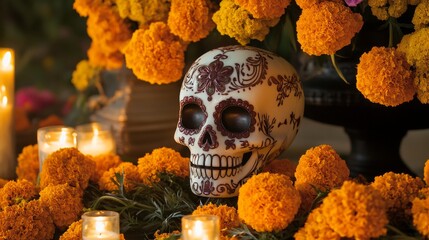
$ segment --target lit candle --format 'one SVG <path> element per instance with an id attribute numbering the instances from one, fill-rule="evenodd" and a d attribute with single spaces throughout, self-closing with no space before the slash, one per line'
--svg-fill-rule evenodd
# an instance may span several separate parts
<path id="1" fill-rule="evenodd" d="M 14 112 L 13 108 L 14 104 L 14 53 L 12 49 L 0 49 L 0 121 L 0 178 L 11 179 L 15 177 L 16 160 L 15 153 L 15 145 Z"/>
<path id="2" fill-rule="evenodd" d="M 220 220 L 218 216 L 210 215 L 187 215 L 182 218 L 182 240 L 220 240 Z"/>
<path id="3" fill-rule="evenodd" d="M 51 126 L 40 128 L 38 129 L 37 134 L 38 145 L 39 153 L 39 167 L 40 167 L 39 171 L 41 171 L 44 161 L 48 155 L 62 148 L 76 147 L 76 134 L 74 128 L 59 125 L 57 126 Z"/>
<path id="4" fill-rule="evenodd" d="M 110 211 L 92 211 L 82 214 L 82 240 L 119 240 L 120 231 L 119 216 L 118 212 Z"/>
<path id="5" fill-rule="evenodd" d="M 98 123 L 92 123 L 88 124 L 81 125 L 76 127 L 77 137 L 77 146 L 78 150 L 84 154 L 95 156 L 98 155 L 113 153 L 116 153 L 116 145 L 111 131 L 109 127 L 105 125 Z"/>

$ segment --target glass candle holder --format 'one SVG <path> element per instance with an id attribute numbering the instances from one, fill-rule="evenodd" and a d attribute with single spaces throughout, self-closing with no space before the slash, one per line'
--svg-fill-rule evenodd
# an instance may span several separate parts
<path id="1" fill-rule="evenodd" d="M 77 137 L 77 146 L 78 150 L 84 154 L 93 156 L 112 153 L 116 153 L 116 145 L 110 128 L 106 125 L 94 122 L 89 124 L 80 125 L 76 127 Z"/>
<path id="2" fill-rule="evenodd" d="M 182 240 L 220 240 L 220 220 L 218 216 L 212 215 L 187 215 L 182 218 Z"/>
<path id="3" fill-rule="evenodd" d="M 40 172 L 42 169 L 43 163 L 47 156 L 52 153 L 62 148 L 76 147 L 76 136 L 75 129 L 67 126 L 57 125 L 59 126 L 50 126 L 37 129 L 37 141 L 38 141 Z"/>
<path id="4" fill-rule="evenodd" d="M 112 211 L 92 211 L 82 214 L 82 240 L 120 240 L 120 232 L 119 213 Z"/>

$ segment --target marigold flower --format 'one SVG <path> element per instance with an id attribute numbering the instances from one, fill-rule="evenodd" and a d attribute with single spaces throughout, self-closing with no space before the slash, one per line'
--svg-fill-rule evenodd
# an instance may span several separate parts
<path id="1" fill-rule="evenodd" d="M 429 41 L 427 41 L 429 38 L 429 28 L 422 28 L 410 34 L 406 35 L 402 38 L 400 43 L 398 46 L 398 50 L 405 53 L 407 61 L 410 65 L 414 66 L 418 71 L 423 72 L 429 72 Z"/>
<path id="2" fill-rule="evenodd" d="M 404 54 L 398 51 L 394 48 L 374 47 L 367 53 L 365 53 L 360 57 L 360 61 L 357 67 L 357 73 L 356 78 L 357 80 L 356 87 L 364 96 L 366 98 L 372 102 L 381 104 L 387 106 L 396 106 L 402 103 L 412 100 L 416 91 L 413 81 L 414 76 L 405 58 Z"/>
<path id="3" fill-rule="evenodd" d="M 368 4 L 371 8 L 372 14 L 378 18 L 378 19 L 383 21 L 388 19 L 390 17 L 399 18 L 407 9 L 408 0 L 396 0 L 392 1 L 384 0 L 368 0 Z"/>
<path id="4" fill-rule="evenodd" d="M 101 154 L 103 155 L 92 156 L 92 159 L 95 163 L 95 171 L 94 171 L 92 176 L 91 176 L 90 180 L 96 183 L 97 183 L 104 173 L 105 172 L 112 168 L 119 166 L 122 162 L 121 158 L 119 155 L 115 154 Z"/>
<path id="5" fill-rule="evenodd" d="M 250 12 L 254 18 L 261 19 L 269 19 L 278 18 L 282 16 L 285 12 L 285 8 L 287 8 L 292 0 L 269 0 L 265 1 L 253 0 L 235 0 L 235 4 L 236 4 Z"/>
<path id="6" fill-rule="evenodd" d="M 178 152 L 173 149 L 165 147 L 155 149 L 150 153 L 145 154 L 145 156 L 138 159 L 138 169 L 140 176 L 142 180 L 145 184 L 149 185 L 154 182 L 159 182 L 158 173 L 167 173 L 175 175 L 184 178 L 189 176 L 189 158 L 181 156 L 179 152 Z"/>
<path id="7" fill-rule="evenodd" d="M 405 220 L 410 219 L 411 215 L 410 209 L 411 207 L 411 202 L 414 198 L 418 196 L 420 189 L 424 188 L 424 183 L 421 179 L 417 177 L 415 178 L 407 174 L 403 174 L 397 173 L 389 172 L 380 176 L 376 176 L 373 181 L 370 185 L 375 189 L 379 191 L 386 203 L 389 218 L 393 221 L 397 221 L 394 219 L 401 219 L 401 221 Z"/>
<path id="8" fill-rule="evenodd" d="M 102 0 L 75 0 L 73 4 L 73 7 L 80 16 L 86 17 L 93 12 L 97 10 L 97 8 L 105 2 L 107 5 L 108 3 L 108 1 Z"/>
<path id="9" fill-rule="evenodd" d="M 25 179 L 31 182 L 36 183 L 38 174 L 39 174 L 39 163 L 38 150 L 38 146 L 39 145 L 35 144 L 33 145 L 29 145 L 24 147 L 19 155 L 18 154 L 17 163 L 16 173 L 18 179 Z"/>
<path id="10" fill-rule="evenodd" d="M 312 210 L 307 219 L 304 226 L 297 231 L 294 236 L 294 239 L 299 240 L 315 239 L 322 240 L 339 240 L 341 239 L 340 235 L 333 230 L 328 224 L 325 219 L 323 215 L 322 209 L 323 208 L 319 207 L 313 210 Z"/>
<path id="11" fill-rule="evenodd" d="M 363 20 L 361 15 L 353 12 L 346 6 L 340 3 L 328 1 L 324 1 L 309 8 L 304 8 L 296 24 L 297 38 L 303 51 L 311 55 L 319 56 L 323 54 L 331 55 L 345 46 L 349 45 L 354 35 L 359 32 L 363 25 Z"/>
<path id="12" fill-rule="evenodd" d="M 46 117 L 40 120 L 38 124 L 38 126 L 39 128 L 49 126 L 59 125 L 63 125 L 64 124 L 63 120 L 57 115 L 55 114 L 51 114 Z"/>
<path id="13" fill-rule="evenodd" d="M 130 191 L 135 188 L 137 182 L 141 182 L 140 175 L 137 166 L 130 162 L 124 162 L 120 164 L 117 167 L 111 168 L 102 175 L 98 182 L 99 186 L 101 190 L 113 191 L 118 190 L 118 186 L 111 180 L 114 179 L 116 180 L 115 174 L 118 173 L 122 174 L 123 172 L 124 178 L 124 185 L 125 191 Z"/>
<path id="14" fill-rule="evenodd" d="M 121 68 L 124 62 L 124 56 L 120 51 L 116 51 L 111 53 L 104 52 L 94 41 L 92 41 L 90 47 L 87 52 L 88 58 L 92 65 L 104 68 L 108 70 L 112 70 Z"/>
<path id="15" fill-rule="evenodd" d="M 370 186 L 356 183 L 349 181 L 345 181 L 341 188 L 333 190 L 327 195 L 322 204 L 322 211 L 325 218 L 330 227 L 342 237 L 361 239 L 366 239 L 375 238 L 386 234 L 387 230 L 385 227 L 388 222 L 386 211 L 386 204 L 379 192 Z"/>
<path id="16" fill-rule="evenodd" d="M 141 25 L 147 25 L 153 22 L 162 21 L 166 21 L 169 13 L 170 7 L 170 0 L 131 0 L 133 1 L 127 0 L 115 0 L 116 5 L 118 9 L 120 16 L 124 19 L 128 18 L 137 22 Z"/>
<path id="17" fill-rule="evenodd" d="M 213 14 L 209 6 L 210 2 L 207 0 L 190 0 L 186 1 L 178 0 L 172 0 L 171 5 L 171 9 L 168 18 L 168 25 L 172 33 L 184 40 L 187 41 L 197 42 L 201 39 L 206 37 L 209 33 L 215 26 L 215 25 L 211 18 Z"/>
<path id="18" fill-rule="evenodd" d="M 55 226 L 48 210 L 37 200 L 33 200 L 29 202 L 24 202 L 20 204 L 11 206 L 6 208 L 2 211 L 0 211 L 0 236 L 2 239 L 13 240 L 32 239 L 45 240 L 53 239 L 54 236 Z"/>
<path id="19" fill-rule="evenodd" d="M 415 198 L 412 202 L 412 206 L 411 210 L 413 218 L 413 224 L 418 231 L 424 236 L 429 238 L 429 189 L 425 187 L 421 192 L 423 196 Z"/>
<path id="20" fill-rule="evenodd" d="M 422 72 L 417 70 L 416 73 L 416 75 L 414 79 L 414 85 L 416 86 L 417 90 L 417 97 L 421 103 L 428 104 L 429 102 L 429 72 Z"/>
<path id="21" fill-rule="evenodd" d="M 427 1 L 421 1 L 417 6 L 414 12 L 413 19 L 412 17 L 412 22 L 414 25 L 414 29 L 417 30 L 422 29 L 420 28 L 428 27 L 429 25 L 429 1 L 425 0 Z"/>
<path id="22" fill-rule="evenodd" d="M 10 206 L 21 203 L 23 201 L 28 201 L 36 196 L 37 194 L 36 186 L 31 182 L 25 179 L 21 179 L 23 180 L 10 181 L 5 184 L 3 188 L 0 188 L 0 210 L 4 209 L 8 206 Z"/>
<path id="23" fill-rule="evenodd" d="M 69 226 L 65 232 L 60 236 L 59 240 L 82 240 L 82 219 L 81 219 L 74 222 L 70 225 Z"/>
<path id="24" fill-rule="evenodd" d="M 95 163 L 87 156 L 78 151 L 76 148 L 63 148 L 58 150 L 47 156 L 44 162 L 40 176 L 40 184 L 41 190 L 51 184 L 56 185 L 67 183 L 71 186 L 80 188 L 85 189 L 88 185 L 89 179 L 95 167 Z"/>
<path id="25" fill-rule="evenodd" d="M 294 218 L 294 217 L 298 211 L 301 201 L 299 193 L 294 187 L 292 182 L 287 176 L 279 174 L 262 173 L 257 175 L 253 175 L 239 190 L 239 194 L 237 204 L 239 217 L 247 224 L 257 231 L 261 232 L 265 232 L 279 231 L 285 229 Z"/>
<path id="26" fill-rule="evenodd" d="M 83 197 L 83 193 L 82 189 L 70 186 L 66 183 L 58 185 L 50 185 L 44 188 L 40 193 L 40 202 L 46 206 L 49 210 L 53 219 L 55 225 L 59 228 L 64 230 L 72 223 L 79 219 L 84 207 L 82 197 Z"/>
<path id="27" fill-rule="evenodd" d="M 295 173 L 295 179 L 296 177 L 295 185 L 296 189 L 300 192 L 302 200 L 302 210 L 307 211 L 311 206 L 314 199 L 317 195 L 315 188 L 321 191 L 326 191 L 342 185 L 344 181 L 348 179 L 350 172 L 345 161 L 344 161 L 330 145 L 321 145 L 308 149 L 305 154 L 300 157 Z"/>
<path id="28" fill-rule="evenodd" d="M 185 44 L 181 42 L 179 38 L 173 35 L 170 31 L 166 23 L 161 22 L 157 22 L 151 24 L 148 30 L 139 29 L 134 32 L 130 41 L 123 51 L 125 55 L 126 63 L 127 67 L 132 69 L 138 79 L 154 84 L 164 84 L 174 82 L 181 78 L 184 65 L 184 53 L 186 48 Z"/>
<path id="29" fill-rule="evenodd" d="M 424 172 L 423 174 L 424 180 L 427 186 L 428 184 L 429 186 L 429 159 L 427 160 L 426 161 L 424 167 Z"/>
<path id="30" fill-rule="evenodd" d="M 220 219 L 220 229 L 224 232 L 228 230 L 239 226 L 240 222 L 239 217 L 237 211 L 234 207 L 230 207 L 226 205 L 220 204 L 222 205 L 218 205 L 211 203 L 207 203 L 209 204 L 198 206 L 192 213 L 192 215 L 214 215 L 219 217 Z"/>
<path id="31" fill-rule="evenodd" d="M 0 178 L 0 189 L 2 187 L 10 181 L 11 180 L 5 179 Z"/>
<path id="32" fill-rule="evenodd" d="M 266 172 L 283 174 L 291 178 L 292 180 L 296 178 L 295 177 L 294 175 L 296 170 L 297 164 L 295 162 L 288 159 L 276 159 L 272 161 L 269 164 L 263 168 L 262 172 Z"/>
<path id="33" fill-rule="evenodd" d="M 159 233 L 159 229 L 158 231 L 156 231 L 154 235 L 155 239 L 153 240 L 165 240 L 169 239 L 172 235 L 180 234 L 179 230 L 178 232 L 177 230 L 170 233 Z"/>
<path id="34" fill-rule="evenodd" d="M 83 91 L 87 89 L 87 88 L 95 83 L 100 81 L 100 74 L 101 68 L 97 66 L 92 65 L 88 60 L 82 60 L 77 64 L 76 68 L 72 74 L 72 80 L 71 80 L 73 84 L 78 91 Z"/>
<path id="35" fill-rule="evenodd" d="M 227 35 L 231 37 L 236 39 L 241 45 L 245 45 L 249 43 L 251 39 L 255 39 L 261 41 L 263 41 L 265 37 L 269 32 L 269 28 L 275 26 L 278 22 L 280 18 L 268 19 L 255 19 L 248 11 L 234 3 L 234 0 L 222 0 L 220 3 L 220 9 L 214 13 L 212 20 L 216 23 L 218 31 L 223 35 Z"/>

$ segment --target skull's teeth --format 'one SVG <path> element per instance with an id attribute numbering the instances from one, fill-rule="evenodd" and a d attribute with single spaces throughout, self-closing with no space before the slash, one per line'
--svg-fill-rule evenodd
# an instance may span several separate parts
<path id="1" fill-rule="evenodd" d="M 215 155 L 195 154 L 191 154 L 191 176 L 206 179 L 210 178 L 216 180 L 220 178 L 235 176 L 242 166 L 240 157 L 224 156 Z"/>

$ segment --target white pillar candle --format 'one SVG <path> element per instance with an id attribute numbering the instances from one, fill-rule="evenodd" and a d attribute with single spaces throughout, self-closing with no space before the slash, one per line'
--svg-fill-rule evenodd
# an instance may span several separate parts
<path id="1" fill-rule="evenodd" d="M 56 126 L 51 126 L 40 128 L 38 129 L 37 134 L 38 145 L 39 153 L 39 171 L 43 170 L 42 169 L 43 163 L 47 156 L 52 153 L 62 148 L 76 147 L 76 134 L 74 128 L 69 127 L 60 125 Z"/>
<path id="2" fill-rule="evenodd" d="M 0 178 L 9 179 L 13 179 L 15 176 L 16 161 L 15 152 L 15 138 L 14 115 L 14 53 L 12 49 L 0 49 L 0 121 Z"/>
<path id="3" fill-rule="evenodd" d="M 119 216 L 118 212 L 110 211 L 92 211 L 82 214 L 82 240 L 119 240 L 120 231 Z"/>
<path id="4" fill-rule="evenodd" d="M 77 137 L 77 146 L 78 150 L 84 154 L 89 155 L 95 156 L 99 155 L 112 153 L 116 153 L 116 145 L 114 140 L 113 135 L 109 127 L 105 125 L 98 123 L 92 123 L 88 124 L 80 125 L 76 127 Z"/>
<path id="5" fill-rule="evenodd" d="M 210 215 L 187 215 L 182 218 L 182 240 L 220 240 L 220 220 L 218 216 Z"/>

